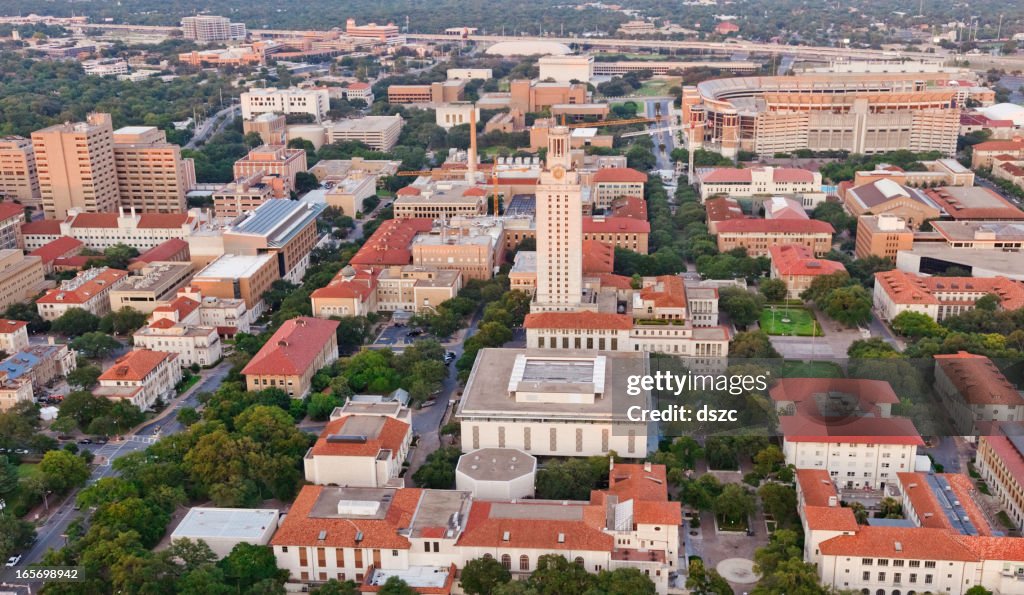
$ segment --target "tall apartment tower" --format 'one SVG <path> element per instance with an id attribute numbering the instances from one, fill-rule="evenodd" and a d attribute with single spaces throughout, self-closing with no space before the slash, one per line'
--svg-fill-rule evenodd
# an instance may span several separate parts
<path id="1" fill-rule="evenodd" d="M 541 173 L 536 193 L 537 261 L 537 294 L 531 310 L 535 312 L 554 311 L 572 312 L 578 310 L 582 301 L 582 195 L 578 172 L 572 171 L 569 128 L 555 125 L 548 133 L 548 146 L 545 170 Z"/>
<path id="2" fill-rule="evenodd" d="M 119 197 L 118 183 L 114 157 L 111 118 L 109 114 L 94 113 L 88 115 L 86 122 L 66 123 L 49 127 L 32 133 L 32 142 L 35 152 L 43 208 L 46 218 L 64 219 L 69 209 L 76 208 L 86 212 L 112 212 L 117 210 Z"/>
<path id="3" fill-rule="evenodd" d="M 244 40 L 247 34 L 245 23 L 232 23 L 228 18 L 212 15 L 187 16 L 180 21 L 184 38 L 194 40 L 201 43 L 205 43 L 232 40 Z"/>
<path id="4" fill-rule="evenodd" d="M 40 206 L 40 192 L 35 153 L 30 139 L 19 136 L 0 137 L 0 198 L 7 200 L 18 200 L 22 205 L 36 207 Z"/>
<path id="5" fill-rule="evenodd" d="M 186 195 L 195 185 L 195 174 L 193 160 L 181 158 L 180 147 L 168 142 L 164 131 L 152 126 L 130 126 L 121 128 L 113 132 L 113 148 L 120 200 L 120 206 L 148 213 L 179 213 L 187 210 Z"/>

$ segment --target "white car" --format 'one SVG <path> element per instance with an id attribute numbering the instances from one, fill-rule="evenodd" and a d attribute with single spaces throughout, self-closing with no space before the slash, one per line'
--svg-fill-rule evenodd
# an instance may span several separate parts
<path id="1" fill-rule="evenodd" d="M 22 559 L 22 555 L 18 555 L 9 557 L 6 563 L 6 567 L 13 567 L 20 563 L 21 559 Z"/>

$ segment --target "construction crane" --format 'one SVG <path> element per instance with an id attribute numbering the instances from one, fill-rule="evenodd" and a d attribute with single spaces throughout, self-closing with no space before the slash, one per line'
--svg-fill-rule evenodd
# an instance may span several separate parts
<path id="1" fill-rule="evenodd" d="M 580 128 L 596 128 L 616 126 L 645 123 L 653 123 L 658 122 L 660 118 L 635 118 L 594 122 L 584 122 L 569 124 L 562 124 L 566 127 L 571 129 Z"/>
<path id="2" fill-rule="evenodd" d="M 499 204 L 498 181 L 499 173 L 513 172 L 523 172 L 532 171 L 534 168 L 525 167 L 511 168 L 504 169 L 499 172 L 496 166 L 492 170 L 491 182 L 492 190 L 492 196 L 494 212 L 494 216 L 497 217 L 500 215 L 499 210 Z"/>
<path id="3" fill-rule="evenodd" d="M 434 170 L 416 170 L 414 171 L 399 171 L 395 174 L 398 176 L 417 176 L 432 175 Z"/>

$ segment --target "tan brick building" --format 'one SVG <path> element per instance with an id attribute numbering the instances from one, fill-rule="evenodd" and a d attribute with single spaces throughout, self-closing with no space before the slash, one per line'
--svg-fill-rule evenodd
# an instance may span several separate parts
<path id="1" fill-rule="evenodd" d="M 261 172 L 265 175 L 278 177 L 283 181 L 280 191 L 275 193 L 275 198 L 289 198 L 291 192 L 294 188 L 296 174 L 307 170 L 306 153 L 301 149 L 292 149 L 279 145 L 264 145 L 250 151 L 247 156 L 235 162 L 233 170 L 235 179 L 252 175 Z"/>
<path id="2" fill-rule="evenodd" d="M 41 205 L 41 196 L 34 148 L 30 139 L 18 136 L 0 137 L 0 197 L 8 200 L 17 198 L 23 205 L 37 207 Z"/>
<path id="3" fill-rule="evenodd" d="M 815 220 L 781 219 L 766 220 L 762 219 L 735 219 L 718 223 L 717 243 L 720 253 L 741 247 L 746 248 L 750 256 L 767 256 L 771 246 L 786 244 L 799 244 L 810 248 L 815 256 L 821 256 L 830 251 L 834 229 L 828 222 Z"/>
<path id="4" fill-rule="evenodd" d="M 338 347 L 336 333 L 339 322 L 307 317 L 300 317 L 286 322 L 279 328 L 241 372 L 246 378 L 247 391 L 257 391 L 269 388 L 279 388 L 293 398 L 302 399 L 310 390 L 312 376 L 320 369 L 336 360 L 338 356 Z"/>
<path id="5" fill-rule="evenodd" d="M 859 260 L 873 255 L 894 260 L 898 251 L 912 249 L 914 240 L 914 233 L 907 225 L 905 220 L 893 215 L 867 215 L 859 217 L 856 233 L 856 244 L 855 255 Z"/>
<path id="6" fill-rule="evenodd" d="M 254 319 L 263 313 L 264 305 L 262 296 L 280 276 L 277 260 L 274 255 L 265 253 L 256 255 L 244 255 L 226 254 L 213 261 L 193 277 L 190 287 L 206 296 L 227 299 L 241 299 Z"/>
<path id="7" fill-rule="evenodd" d="M 179 213 L 187 210 L 186 195 L 196 184 L 193 159 L 182 159 L 179 146 L 167 142 L 165 132 L 153 126 L 130 126 L 113 131 L 113 148 L 121 206 L 135 209 L 140 212 Z"/>
<path id="8" fill-rule="evenodd" d="M 111 119 L 109 114 L 94 113 L 89 115 L 86 122 L 58 124 L 32 133 L 32 141 L 35 152 L 43 208 L 47 218 L 64 218 L 69 209 L 76 208 L 88 212 L 107 212 L 116 211 L 119 199 L 119 189 L 114 157 Z"/>

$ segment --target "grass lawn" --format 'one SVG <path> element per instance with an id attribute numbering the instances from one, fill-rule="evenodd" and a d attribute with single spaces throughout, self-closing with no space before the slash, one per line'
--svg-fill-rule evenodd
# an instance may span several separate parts
<path id="1" fill-rule="evenodd" d="M 652 79 L 644 82 L 641 88 L 636 91 L 636 94 L 643 96 L 663 96 L 668 95 L 668 90 L 671 86 L 679 84 L 680 80 L 677 76 L 672 78 L 666 78 Z"/>
<path id="2" fill-rule="evenodd" d="M 808 310 L 803 308 L 783 307 L 775 306 L 774 315 L 771 307 L 767 307 L 761 312 L 760 323 L 761 329 L 769 335 L 823 336 L 821 325 L 817 324 L 813 314 Z"/>
<path id="3" fill-rule="evenodd" d="M 782 373 L 784 378 L 843 378 L 843 373 L 842 368 L 834 362 L 824 361 L 811 361 L 807 362 L 795 360 L 788 360 L 783 363 Z"/>
<path id="4" fill-rule="evenodd" d="M 1016 526 L 1005 511 L 1000 511 L 997 516 L 998 519 L 1003 526 L 1008 530 L 1014 530 L 1017 528 Z"/>
<path id="5" fill-rule="evenodd" d="M 196 384 L 201 380 L 201 375 L 195 375 L 185 380 L 184 380 L 177 385 L 176 390 L 178 395 L 183 393 L 190 388 Z"/>

